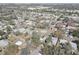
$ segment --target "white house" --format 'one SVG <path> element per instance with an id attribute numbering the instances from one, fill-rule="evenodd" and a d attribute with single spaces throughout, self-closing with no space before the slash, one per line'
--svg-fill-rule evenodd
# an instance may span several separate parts
<path id="1" fill-rule="evenodd" d="M 56 44 L 58 40 L 58 38 L 56 37 L 52 37 L 52 44 L 55 45 L 56 45 Z"/>
<path id="2" fill-rule="evenodd" d="M 9 43 L 7 39 L 3 40 L 0 40 L 0 47 L 4 47 L 8 46 Z"/>
<path id="3" fill-rule="evenodd" d="M 23 44 L 23 42 L 19 40 L 20 41 L 16 41 L 15 44 L 19 46 Z"/>
<path id="4" fill-rule="evenodd" d="M 67 43 L 68 43 L 68 41 L 63 39 L 60 39 L 60 43 L 64 43 L 62 44 Z"/>

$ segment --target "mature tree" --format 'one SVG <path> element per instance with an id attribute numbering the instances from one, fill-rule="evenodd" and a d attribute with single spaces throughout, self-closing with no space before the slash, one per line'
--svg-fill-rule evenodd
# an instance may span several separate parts
<path id="1" fill-rule="evenodd" d="M 10 32 L 11 34 L 12 28 L 10 26 L 7 26 L 6 29 L 9 35 Z"/>
<path id="2" fill-rule="evenodd" d="M 54 35 L 59 39 L 63 37 L 63 31 L 59 30 L 58 30 L 54 32 Z"/>
<path id="3" fill-rule="evenodd" d="M 11 34 L 8 35 L 8 40 L 12 42 L 15 40 L 15 35 L 11 33 Z"/>
<path id="4" fill-rule="evenodd" d="M 0 30 L 0 34 L 1 36 L 5 34 L 6 33 L 2 30 Z"/>
<path id="5" fill-rule="evenodd" d="M 54 55 L 54 47 L 52 46 L 50 46 L 46 44 L 43 45 L 45 46 L 41 49 L 41 53 L 44 55 Z"/>
<path id="6" fill-rule="evenodd" d="M 36 45 L 39 45 L 40 41 L 39 38 L 40 40 L 40 36 L 37 34 L 39 33 L 33 32 L 32 37 L 32 43 Z"/>
<path id="7" fill-rule="evenodd" d="M 6 55 L 16 55 L 19 51 L 18 46 L 11 44 L 7 47 L 7 48 L 5 52 Z"/>
<path id="8" fill-rule="evenodd" d="M 79 30 L 76 30 L 72 32 L 72 34 L 74 37 L 78 37 L 79 39 Z"/>

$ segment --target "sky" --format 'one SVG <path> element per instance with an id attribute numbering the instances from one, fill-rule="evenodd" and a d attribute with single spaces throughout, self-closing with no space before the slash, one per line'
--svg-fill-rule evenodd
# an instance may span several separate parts
<path id="1" fill-rule="evenodd" d="M 0 3 L 79 3 L 79 0 L 0 0 Z"/>

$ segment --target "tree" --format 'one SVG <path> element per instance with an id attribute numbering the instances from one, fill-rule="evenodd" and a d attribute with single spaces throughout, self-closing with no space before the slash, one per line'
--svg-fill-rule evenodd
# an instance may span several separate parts
<path id="1" fill-rule="evenodd" d="M 66 22 L 70 19 L 68 17 L 64 17 L 64 20 L 62 21 Z"/>
<path id="2" fill-rule="evenodd" d="M 6 33 L 2 30 L 0 30 L 0 34 L 1 36 L 5 34 Z"/>
<path id="3" fill-rule="evenodd" d="M 51 42 L 52 36 L 50 34 L 48 38 L 46 38 L 45 42 L 46 40 L 46 44 L 47 43 Z"/>
<path id="4" fill-rule="evenodd" d="M 11 34 L 8 35 L 8 40 L 12 42 L 15 40 L 15 35 L 11 33 Z"/>
<path id="5" fill-rule="evenodd" d="M 54 55 L 54 50 L 53 46 L 50 46 L 46 44 L 43 45 L 45 46 L 41 49 L 41 53 L 44 55 Z"/>
<path id="6" fill-rule="evenodd" d="M 16 45 L 10 44 L 7 48 L 5 52 L 5 55 L 16 55 L 19 51 L 18 46 Z"/>
<path id="7" fill-rule="evenodd" d="M 9 23 L 11 25 L 15 25 L 14 21 L 10 20 Z"/>
<path id="8" fill-rule="evenodd" d="M 76 30 L 72 32 L 72 34 L 74 37 L 78 37 L 79 39 L 79 30 Z"/>
<path id="9" fill-rule="evenodd" d="M 0 40 L 4 39 L 5 37 L 4 38 L 5 32 L 1 30 L 0 31 Z"/>
<path id="10" fill-rule="evenodd" d="M 59 38 L 59 39 L 63 37 L 63 31 L 59 30 L 58 30 L 54 32 L 54 35 Z"/>
<path id="11" fill-rule="evenodd" d="M 10 26 L 7 26 L 6 29 L 9 35 L 10 32 L 11 34 L 12 28 Z"/>
<path id="12" fill-rule="evenodd" d="M 45 55 L 71 55 L 72 53 L 72 48 L 70 44 L 69 43 L 65 44 L 64 43 L 64 47 L 63 49 L 60 43 L 59 42 L 58 46 L 54 46 L 56 47 L 52 46 L 54 45 L 50 46 L 45 43 L 46 44 L 42 44 L 45 46 L 41 49 L 41 53 Z"/>
<path id="13" fill-rule="evenodd" d="M 0 36 L 0 40 L 2 40 L 2 36 Z"/>
<path id="14" fill-rule="evenodd" d="M 39 38 L 40 40 L 40 36 L 35 32 L 33 32 L 32 37 L 32 43 L 35 45 L 39 45 L 40 41 Z"/>

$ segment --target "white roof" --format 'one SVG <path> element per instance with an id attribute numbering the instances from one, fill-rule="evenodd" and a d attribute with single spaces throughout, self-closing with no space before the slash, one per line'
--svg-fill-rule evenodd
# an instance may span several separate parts
<path id="1" fill-rule="evenodd" d="M 70 26 L 66 27 L 69 29 L 76 29 L 76 27 Z"/>
<path id="2" fill-rule="evenodd" d="M 67 43 L 69 41 L 65 40 L 62 40 L 61 38 L 60 43 Z"/>
<path id="3" fill-rule="evenodd" d="M 4 47 L 8 45 L 8 43 L 9 45 L 8 40 L 0 40 L 0 47 Z"/>
<path id="4" fill-rule="evenodd" d="M 26 30 L 24 28 L 20 28 L 19 30 L 20 32 L 24 32 Z"/>
<path id="5" fill-rule="evenodd" d="M 23 42 L 21 41 L 17 41 L 15 44 L 19 46 L 22 45 Z"/>
<path id="6" fill-rule="evenodd" d="M 72 42 L 70 42 L 71 46 L 73 49 L 77 50 L 77 44 Z"/>
<path id="7" fill-rule="evenodd" d="M 45 39 L 41 38 L 39 39 L 42 41 Z"/>
<path id="8" fill-rule="evenodd" d="M 27 29 L 23 28 L 18 28 L 20 29 L 15 29 L 12 31 L 17 32 L 18 31 L 22 33 L 25 33 L 25 30 Z"/>
<path id="9" fill-rule="evenodd" d="M 58 38 L 54 37 L 52 37 L 52 44 L 55 45 L 56 45 Z"/>
<path id="10" fill-rule="evenodd" d="M 40 36 L 40 41 L 42 42 L 46 40 L 47 37 L 43 37 L 42 39 Z"/>
<path id="11" fill-rule="evenodd" d="M 73 36 L 71 35 L 68 36 L 72 39 L 73 39 Z"/>

